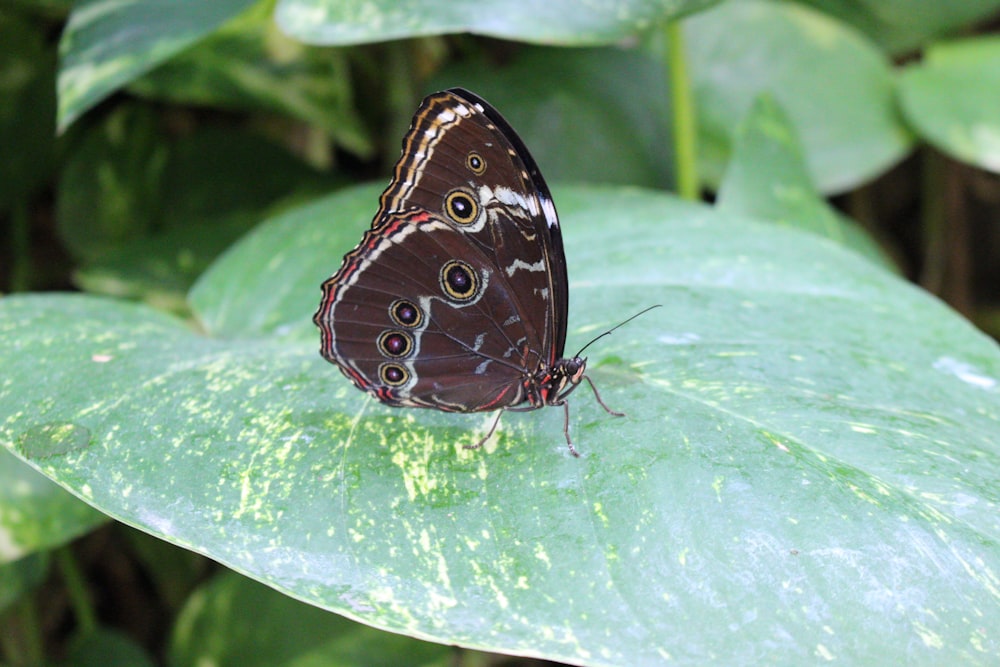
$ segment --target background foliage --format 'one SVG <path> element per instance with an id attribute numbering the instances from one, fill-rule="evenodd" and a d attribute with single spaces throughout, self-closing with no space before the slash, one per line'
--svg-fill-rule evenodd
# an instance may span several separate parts
<path id="1" fill-rule="evenodd" d="M 818 661 L 993 664 L 1000 653 L 1000 564 L 997 480 L 1000 475 L 1000 288 L 1000 45 L 997 0 L 798 1 L 624 0 L 618 3 L 416 2 L 309 0 L 125 1 L 9 0 L 0 3 L 0 444 L 0 647 L 4 664 L 470 665 L 548 661 L 586 665 Z M 582 390 L 574 395 L 572 429 L 584 459 L 565 454 L 559 410 L 507 415 L 486 451 L 466 451 L 491 420 L 374 405 L 320 358 L 310 316 L 326 278 L 368 225 L 412 112 L 423 93 L 457 84 L 475 90 L 501 110 L 529 146 L 553 188 L 565 231 L 572 295 L 568 352 L 652 302 L 660 307 L 588 349 L 593 378 L 626 419 L 609 419 Z"/>

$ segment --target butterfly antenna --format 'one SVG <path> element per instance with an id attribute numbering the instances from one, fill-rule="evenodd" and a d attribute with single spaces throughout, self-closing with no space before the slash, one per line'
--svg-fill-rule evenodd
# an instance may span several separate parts
<path id="1" fill-rule="evenodd" d="M 646 308 L 599 335 L 591 340 L 580 349 L 574 356 L 578 357 L 591 345 L 598 340 L 610 334 L 619 328 L 651 310 L 661 306 L 663 304 L 657 304 Z"/>

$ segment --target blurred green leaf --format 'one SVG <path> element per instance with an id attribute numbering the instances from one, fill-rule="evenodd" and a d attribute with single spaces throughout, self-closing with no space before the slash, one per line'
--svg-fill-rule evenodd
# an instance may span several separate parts
<path id="1" fill-rule="evenodd" d="M 29 554 L 48 550 L 62 545 L 106 522 L 107 518 L 6 451 L 0 449 L 0 564 L 16 561 Z M 0 389 L 3 399 L 3 411 L 17 410 L 20 405 L 17 395 Z M 1 321 L 0 326 L 0 337 L 6 338 L 14 322 Z M 20 347 L 20 343 L 13 343 L 14 348 Z"/>
<path id="2" fill-rule="evenodd" d="M 856 223 L 837 213 L 817 191 L 809 177 L 796 132 L 783 110 L 770 96 L 764 95 L 755 102 L 737 135 L 732 158 L 718 192 L 717 208 L 727 213 L 747 215 L 791 226 L 831 239 L 848 247 L 891 270 L 897 270 L 874 240 Z"/>
<path id="3" fill-rule="evenodd" d="M 371 0 L 362 4 L 346 0 L 278 0 L 275 17 L 280 27 L 290 35 L 307 43 L 327 45 L 340 45 L 385 41 L 422 36 L 468 32 L 512 40 L 557 45 L 590 45 L 615 43 L 668 21 L 715 4 L 719 0 L 622 0 L 612 3 L 580 3 L 573 0 L 550 0 L 546 2 L 512 3 L 502 0 L 451 0 L 445 3 L 437 0 L 414 0 L 405 4 L 392 0 Z"/>
<path id="4" fill-rule="evenodd" d="M 220 574 L 193 595 L 178 619 L 169 648 L 171 667 L 193 667 L 210 664 L 220 667 L 274 667 L 280 665 L 328 667 L 368 667 L 374 665 L 403 665 L 415 667 L 448 667 L 454 664 L 454 649 L 376 630 L 295 600 L 231 571 Z"/>
<path id="5" fill-rule="evenodd" d="M 143 236 L 128 242 L 107 246 L 100 256 L 86 262 L 73 273 L 73 281 L 82 290 L 93 293 L 140 300 L 161 309 L 179 313 L 187 311 L 185 295 L 197 278 L 219 254 L 259 222 L 260 214 L 237 212 L 232 215 L 198 219 L 188 218 L 185 226 Z"/>
<path id="6" fill-rule="evenodd" d="M 348 190 L 271 221 L 236 246 L 198 282 L 193 301 L 210 338 L 148 308 L 99 298 L 46 295 L 0 299 L 0 366 L 0 442 L 116 518 L 210 557 L 298 598 L 384 629 L 441 642 L 588 665 L 792 662 L 813 658 L 910 664 L 989 664 L 1000 649 L 998 598 L 993 573 L 1000 571 L 996 480 L 1000 474 L 1000 348 L 935 299 L 853 253 L 810 233 L 755 222 L 638 189 L 557 188 L 571 276 L 570 350 L 650 303 L 664 304 L 591 348 L 590 369 L 608 404 L 628 411 L 628 418 L 611 419 L 583 392 L 573 396 L 571 428 L 584 459 L 567 455 L 559 410 L 505 414 L 497 435 L 480 452 L 462 449 L 479 438 L 493 417 L 382 407 L 357 390 L 317 354 L 318 337 L 309 319 L 319 300 L 319 286 L 368 226 L 379 188 Z"/>
<path id="7" fill-rule="evenodd" d="M 909 151 L 911 139 L 896 115 L 892 64 L 869 42 L 850 27 L 810 10 L 786 3 L 748 0 L 725 4 L 686 20 L 684 30 L 698 109 L 702 174 L 709 183 L 717 185 L 730 156 L 734 132 L 758 95 L 768 93 L 780 103 L 799 132 L 814 184 L 825 194 L 841 192 L 865 183 L 901 159 Z"/>
<path id="8" fill-rule="evenodd" d="M 179 313 L 184 307 L 184 293 L 217 255 L 284 201 L 328 189 L 335 181 L 317 172 L 279 146 L 242 130 L 206 126 L 174 141 L 163 135 L 143 107 L 124 107 L 115 112 L 100 132 L 93 132 L 68 161 L 59 190 L 58 209 L 60 229 L 68 247 L 85 261 L 74 277 L 78 285 L 89 291 L 144 300 Z"/>
<path id="9" fill-rule="evenodd" d="M 48 554 L 44 552 L 38 552 L 10 562 L 4 561 L 0 563 L 0 615 L 24 595 L 35 589 L 45 578 L 49 570 L 49 561 Z M 4 451 L 0 456 L 14 460 L 8 452 Z M 36 471 L 32 474 L 39 475 Z"/>
<path id="10" fill-rule="evenodd" d="M 1000 0 L 951 0 L 944 2 L 937 0 L 796 0 L 853 25 L 886 50 L 896 53 L 919 48 L 931 38 L 955 31 L 977 21 L 983 20 L 1000 10 Z"/>
<path id="11" fill-rule="evenodd" d="M 627 184 L 666 188 L 672 186 L 672 140 L 670 134 L 670 103 L 666 75 L 659 63 L 637 49 L 602 48 L 576 49 L 525 47 L 501 68 L 474 61 L 443 68 L 427 87 L 427 92 L 459 86 L 473 90 L 499 108 L 530 149 L 549 181 L 567 180 Z"/>
<path id="12" fill-rule="evenodd" d="M 170 156 L 164 168 L 159 196 L 162 200 L 161 224 L 166 228 L 188 226 L 194 221 L 240 214 L 259 216 L 277 201 L 292 195 L 300 197 L 312 196 L 327 190 L 338 182 L 336 178 L 320 173 L 284 148 L 251 132 L 224 126 L 215 127 L 204 125 L 195 132 L 187 135 L 171 144 Z"/>
<path id="13" fill-rule="evenodd" d="M 928 49 L 922 63 L 907 67 L 901 78 L 899 88 L 903 111 L 918 133 L 938 149 L 956 159 L 1000 174 L 1000 37 L 985 37 L 935 45 Z"/>
<path id="14" fill-rule="evenodd" d="M 58 79 L 58 127 L 63 130 L 83 113 L 113 92 L 211 33 L 224 23 L 258 2 L 258 0 L 214 0 L 210 3 L 199 0 L 79 0 L 74 7 L 62 36 L 59 50 L 61 63 Z M 260 6 L 270 6 L 270 1 L 262 1 Z"/>
<path id="15" fill-rule="evenodd" d="M 0 135 L 0 214 L 4 213 L 16 204 L 30 198 L 45 184 L 52 166 L 54 154 L 55 98 L 53 88 L 56 67 L 53 54 L 46 50 L 41 29 L 6 13 L 0 13 Z"/>
<path id="16" fill-rule="evenodd" d="M 237 339 L 262 335 L 279 339 L 290 336 L 299 342 L 318 340 L 306 306 L 311 301 L 319 302 L 319 283 L 336 268 L 342 255 L 359 239 L 358 221 L 370 220 L 376 207 L 377 193 L 374 188 L 365 188 L 363 192 L 370 196 L 332 196 L 287 212 L 261 225 L 237 244 L 238 252 L 232 251 L 219 258 L 192 288 L 190 302 L 204 329 L 219 337 Z"/>
<path id="17" fill-rule="evenodd" d="M 24 12 L 30 12 L 38 15 L 59 17 L 68 14 L 72 7 L 75 0 L 5 0 L 5 4 L 12 8 L 16 8 Z"/>
<path id="18" fill-rule="evenodd" d="M 122 534 L 128 545 L 128 551 L 141 566 L 142 570 L 156 590 L 156 601 L 169 612 L 171 618 L 175 618 L 187 601 L 193 590 L 205 581 L 210 573 L 217 570 L 216 564 L 199 554 L 179 548 L 175 545 L 118 523 L 114 528 Z"/>
<path id="19" fill-rule="evenodd" d="M 75 638 L 70 644 L 66 664 L 70 667 L 154 667 L 156 663 L 136 641 L 120 631 L 110 628 L 100 628 Z"/>
<path id="20" fill-rule="evenodd" d="M 181 104 L 195 104 L 231 109 L 267 110 L 301 120 L 323 129 L 340 146 L 363 158 L 373 157 L 374 146 L 355 108 L 346 50 L 306 48 L 277 31 L 269 15 L 251 11 L 232 21 L 194 47 L 180 54 L 130 85 L 129 90 L 151 98 L 167 100 Z"/>
<path id="21" fill-rule="evenodd" d="M 121 106 L 88 132 L 68 152 L 59 177 L 56 206 L 57 224 L 61 239 L 67 250 L 78 259 L 96 259 L 111 246 L 138 238 L 153 231 L 158 221 L 160 185 L 169 150 L 158 116 L 148 107 L 132 104 Z"/>

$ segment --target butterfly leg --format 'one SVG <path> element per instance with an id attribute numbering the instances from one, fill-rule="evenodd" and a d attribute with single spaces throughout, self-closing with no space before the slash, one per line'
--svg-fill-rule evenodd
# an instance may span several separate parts
<path id="1" fill-rule="evenodd" d="M 464 449 L 472 450 L 481 448 L 485 443 L 494 433 L 499 423 L 501 417 L 505 409 L 500 409 L 494 422 L 487 434 L 477 443 L 474 445 L 463 445 Z"/>
<path id="2" fill-rule="evenodd" d="M 572 443 L 569 432 L 569 405 L 567 401 L 563 401 L 562 404 L 564 408 L 564 414 L 565 418 L 564 425 L 564 434 L 566 438 L 567 445 L 570 451 L 573 456 L 578 458 L 581 456 Z"/>
<path id="3" fill-rule="evenodd" d="M 602 399 L 595 385 L 588 376 L 584 375 L 583 377 L 589 384 L 595 396 L 595 398 L 602 408 L 607 412 L 612 415 L 621 417 L 626 416 L 625 413 L 613 410 L 606 405 Z"/>

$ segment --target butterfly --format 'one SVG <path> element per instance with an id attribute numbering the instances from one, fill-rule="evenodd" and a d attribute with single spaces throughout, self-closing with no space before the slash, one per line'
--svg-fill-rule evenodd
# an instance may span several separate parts
<path id="1" fill-rule="evenodd" d="M 431 408 L 448 412 L 499 411 L 490 431 L 473 448 L 481 447 L 493 433 L 503 412 L 564 406 L 564 434 L 571 454 L 579 456 L 570 438 L 567 396 L 586 379 L 600 405 L 611 415 L 624 416 L 606 406 L 586 373 L 587 359 L 580 356 L 564 357 L 568 303 L 567 269 L 558 216 L 548 188 L 536 164 L 519 136 L 490 104 L 467 90 L 455 88 L 427 96 L 421 103 L 402 142 L 402 151 L 372 224 L 357 247 L 346 255 L 339 270 L 322 285 L 323 298 L 313 319 L 321 332 L 321 354 L 360 388 L 389 406 Z"/>

